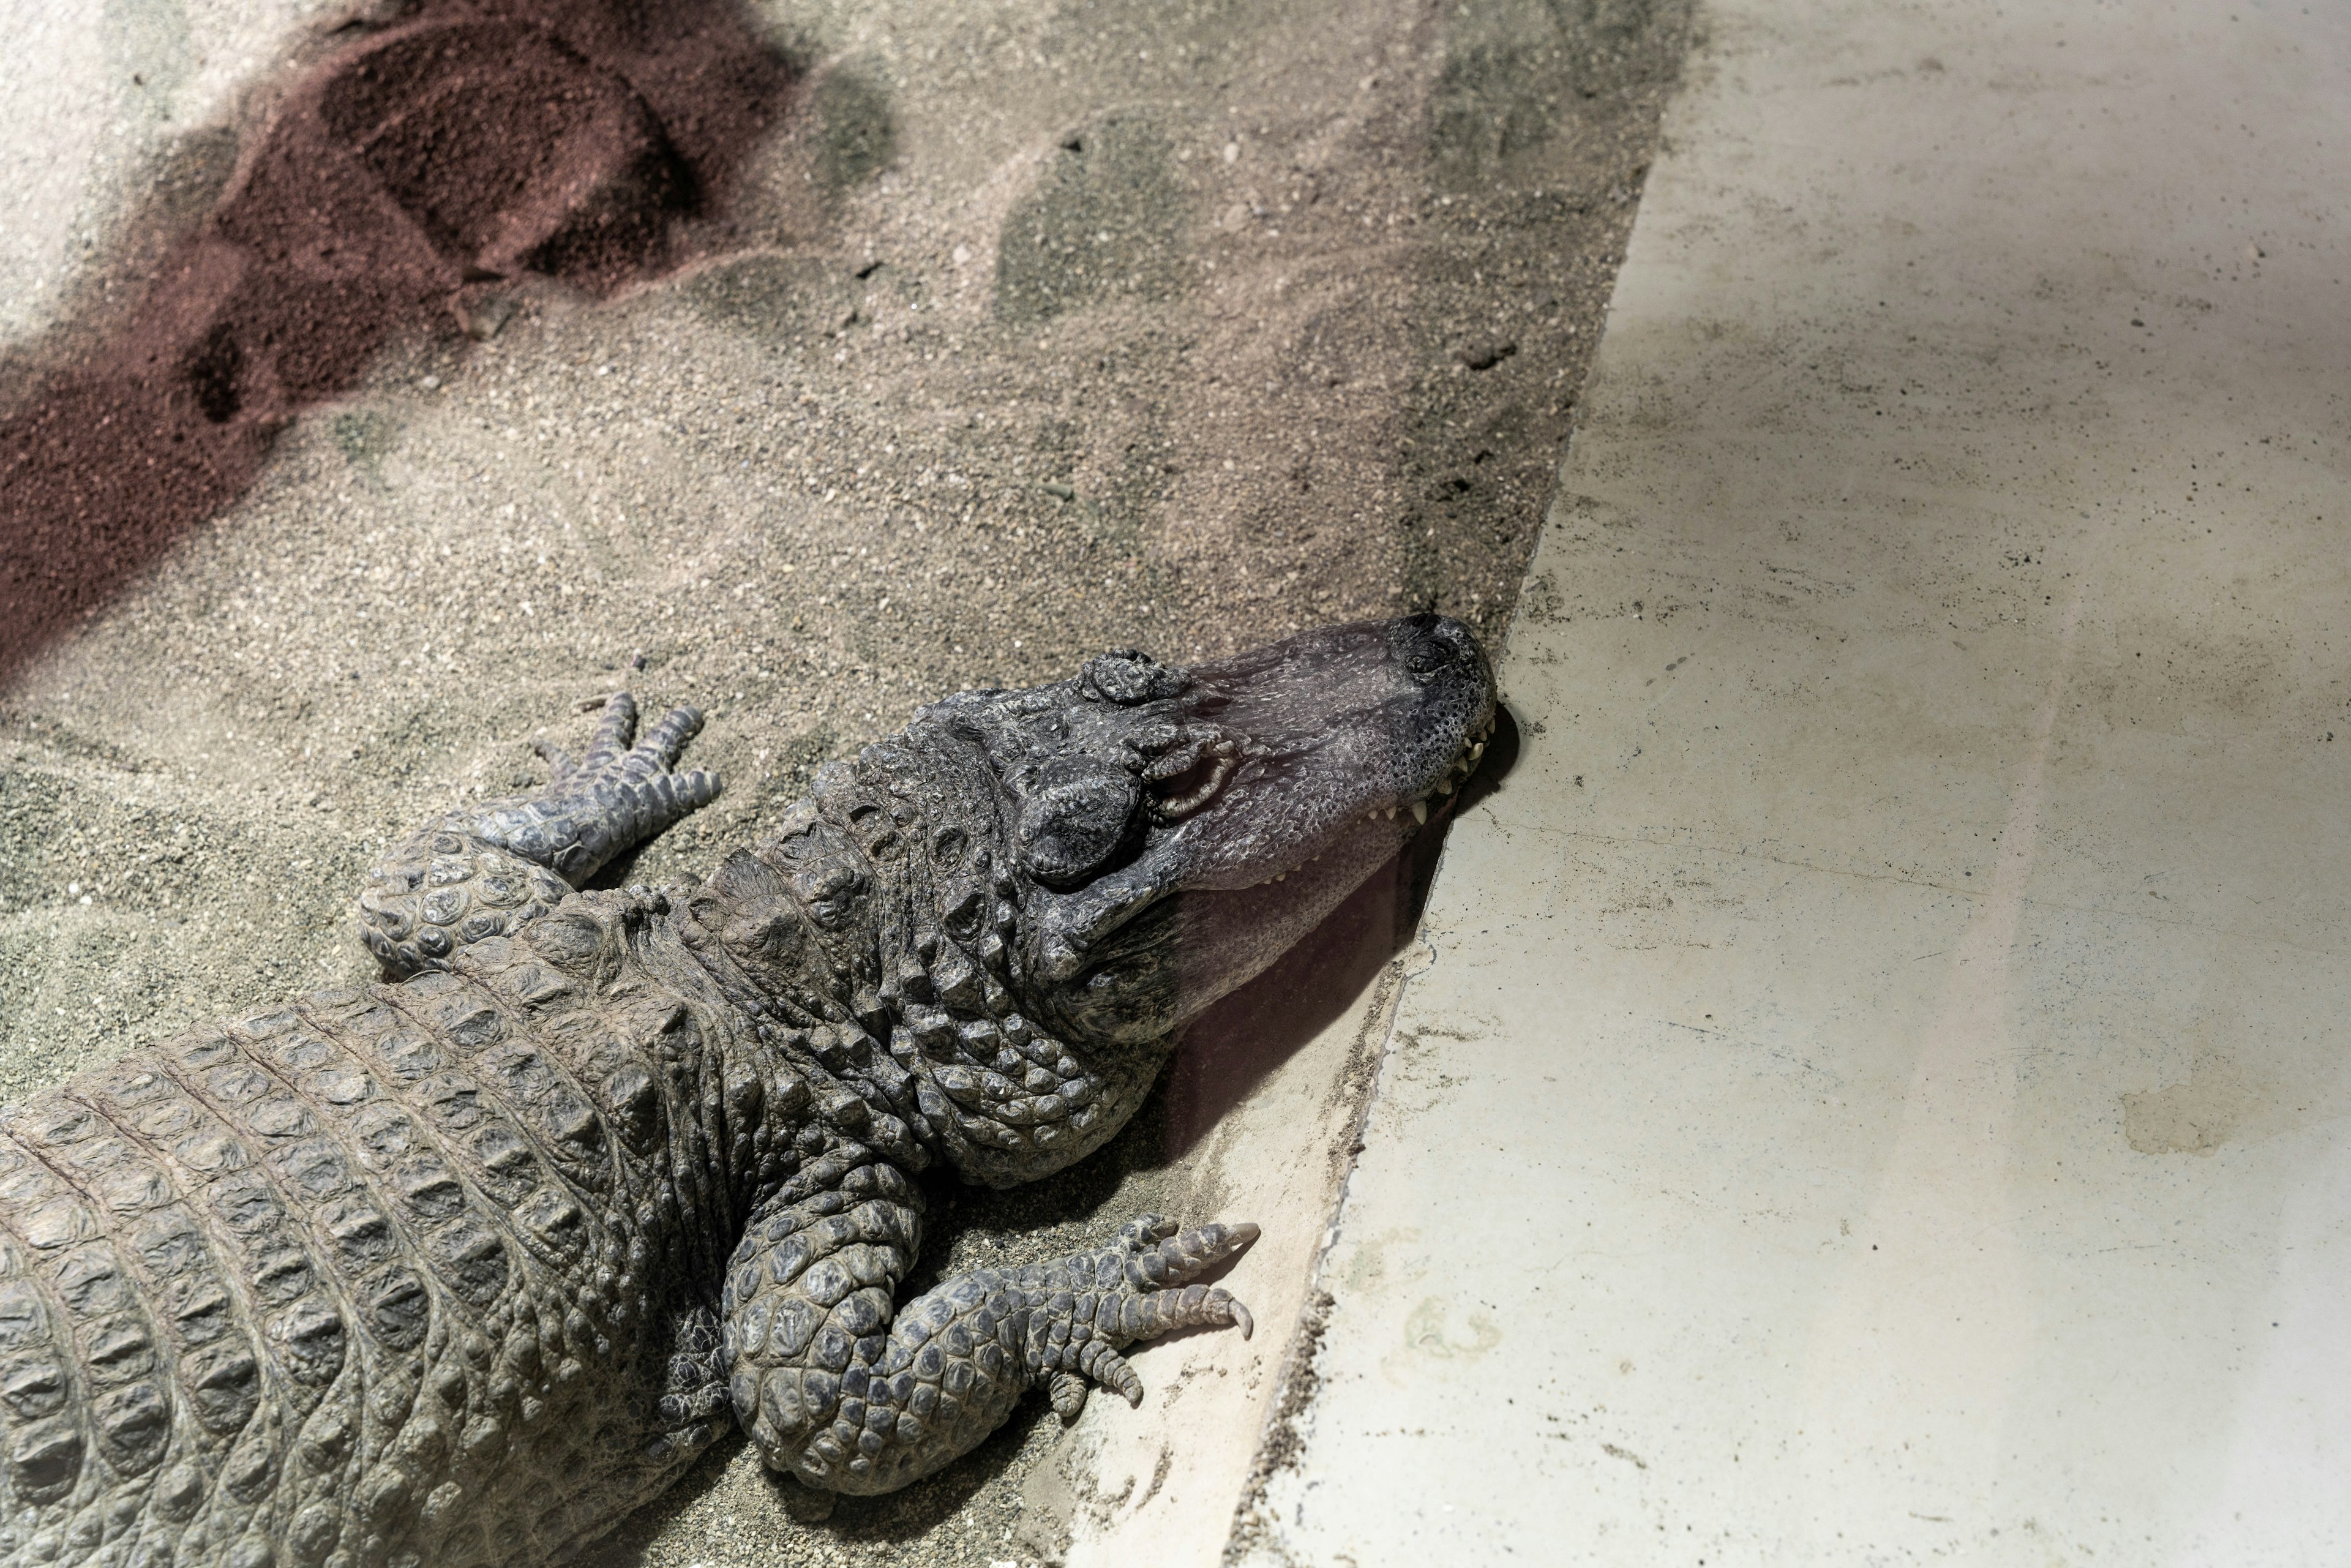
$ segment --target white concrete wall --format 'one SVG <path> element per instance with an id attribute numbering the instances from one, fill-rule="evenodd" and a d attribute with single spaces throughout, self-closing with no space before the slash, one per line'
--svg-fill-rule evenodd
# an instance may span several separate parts
<path id="1" fill-rule="evenodd" d="M 1336 1299 L 1298 1453 L 1244 1516 L 1242 1556 L 1262 1563 L 2321 1563 L 2351 1547 L 2351 12 L 2337 5 L 1984 5 L 1726 0 L 1667 128 L 1591 392 L 1509 651 L 1503 685 L 1528 737 L 1517 773 L 1455 830 L 1427 924 L 1434 965 L 1410 985 L 1323 1282 Z"/>

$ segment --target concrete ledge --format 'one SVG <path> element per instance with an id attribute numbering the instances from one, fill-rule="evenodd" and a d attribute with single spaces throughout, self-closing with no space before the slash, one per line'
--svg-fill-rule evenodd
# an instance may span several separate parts
<path id="1" fill-rule="evenodd" d="M 1322 1285 L 1333 1298 L 1306 1403 L 1233 1548 L 1249 1563 L 2318 1563 L 2350 1539 L 2351 1090 L 2343 1020 L 2351 1011 L 2351 674 L 2346 674 L 2351 222 L 2351 30 L 2338 10 L 2291 5 L 1886 5 L 1750 0 L 1719 5 L 1645 200 L 1584 414 L 1513 630 L 1503 683 L 1527 737 L 1519 770 L 1456 829 L 1426 923 L 1432 966 L 1408 985 Z"/>

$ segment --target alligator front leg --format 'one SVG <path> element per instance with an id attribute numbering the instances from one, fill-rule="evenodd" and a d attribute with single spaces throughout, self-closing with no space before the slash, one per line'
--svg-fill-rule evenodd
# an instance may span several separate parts
<path id="1" fill-rule="evenodd" d="M 542 742 L 538 750 L 550 763 L 550 781 L 538 791 L 489 801 L 438 819 L 392 848 L 371 870 L 359 901 L 363 939 L 390 978 L 447 967 L 461 946 L 512 932 L 543 914 L 611 861 L 716 797 L 721 782 L 711 772 L 672 772 L 684 744 L 700 729 L 703 716 L 691 706 L 673 709 L 634 745 L 638 708 L 628 693 L 608 698 L 589 751 L 577 761 Z"/>
<path id="2" fill-rule="evenodd" d="M 1102 1383 L 1139 1404 L 1141 1382 L 1118 1352 L 1128 1344 L 1196 1324 L 1251 1326 L 1247 1311 L 1224 1290 L 1188 1282 L 1256 1238 L 1258 1227 L 1212 1225 L 1184 1232 L 1153 1216 L 1128 1225 L 1112 1247 L 1015 1270 L 978 1270 L 945 1281 L 891 1317 L 893 1296 L 914 1253 L 920 1217 L 911 1185 L 891 1166 L 864 1163 L 844 1172 L 834 1190 L 794 1199 L 788 1190 L 753 1220 L 730 1265 L 722 1307 L 734 1409 L 768 1463 L 821 1490 L 857 1493 L 891 1491 L 968 1452 L 1001 1424 L 1025 1392 L 1044 1385 L 1064 1416 L 1075 1416 L 1089 1383 Z"/>

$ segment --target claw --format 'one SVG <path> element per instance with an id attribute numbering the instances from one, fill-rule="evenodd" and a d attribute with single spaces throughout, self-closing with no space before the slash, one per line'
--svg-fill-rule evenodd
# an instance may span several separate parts
<path id="1" fill-rule="evenodd" d="M 588 771 L 599 770 L 621 756 L 629 747 L 635 734 L 637 709 L 633 695 L 624 691 L 616 693 L 608 700 L 581 767 Z"/>
<path id="2" fill-rule="evenodd" d="M 702 769 L 674 774 L 670 768 L 704 721 L 700 711 L 689 706 L 673 709 L 632 748 L 639 712 L 631 694 L 621 691 L 598 701 L 603 709 L 588 750 L 577 758 L 545 739 L 533 744 L 551 775 L 545 787 L 494 800 L 434 821 L 378 864 L 362 906 L 371 926 L 364 936 L 389 977 L 445 967 L 456 947 L 511 930 L 514 925 L 559 903 L 568 884 L 579 886 L 611 860 L 711 801 L 721 792 L 718 777 Z M 474 884 L 482 902 L 469 916 L 462 901 L 454 911 L 435 915 L 429 902 L 412 911 L 402 901 L 428 896 L 418 891 L 428 862 L 435 865 L 462 850 L 478 861 Z M 517 884 L 515 868 L 479 860 L 482 855 L 519 857 L 545 880 L 527 900 L 507 894 Z"/>
<path id="3" fill-rule="evenodd" d="M 1245 1222 L 1231 1227 L 1217 1223 L 1185 1231 L 1162 1243 L 1161 1249 L 1173 1266 L 1171 1272 L 1186 1279 L 1199 1272 L 1214 1263 L 1240 1251 L 1260 1235 L 1259 1227 Z"/>
<path id="4" fill-rule="evenodd" d="M 635 747 L 623 764 L 623 772 L 632 777 L 666 770 L 674 764 L 688 741 L 701 729 L 705 717 L 699 710 L 689 706 L 670 710 Z"/>
<path id="5" fill-rule="evenodd" d="M 1175 1233 L 1177 1228 L 1174 1221 L 1157 1214 L 1147 1213 L 1138 1216 L 1121 1228 L 1115 1239 L 1117 1244 L 1129 1252 L 1139 1252 L 1153 1242 L 1162 1239 Z"/>
<path id="6" fill-rule="evenodd" d="M 1084 1376 L 1116 1392 L 1132 1406 L 1139 1406 L 1144 1392 L 1141 1379 L 1132 1367 L 1107 1342 L 1096 1338 L 1079 1354 L 1079 1370 Z"/>
<path id="7" fill-rule="evenodd" d="M 534 743 L 533 748 L 536 754 L 549 766 L 551 784 L 561 784 L 577 770 L 577 764 L 568 752 L 548 741 L 541 739 Z"/>
<path id="8" fill-rule="evenodd" d="M 1190 1285 L 1178 1290 L 1156 1291 L 1126 1298 L 1122 1303 L 1118 1330 L 1128 1341 L 1154 1339 L 1184 1328 L 1232 1325 L 1241 1327 L 1245 1339 L 1253 1333 L 1254 1322 L 1247 1309 L 1222 1288 Z"/>

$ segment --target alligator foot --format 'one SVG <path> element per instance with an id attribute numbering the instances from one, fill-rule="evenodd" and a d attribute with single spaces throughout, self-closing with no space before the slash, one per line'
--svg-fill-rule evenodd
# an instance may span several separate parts
<path id="1" fill-rule="evenodd" d="M 547 911 L 616 856 L 647 841 L 720 793 L 720 779 L 708 771 L 674 772 L 679 755 L 704 722 L 696 708 L 669 710 L 639 741 L 636 702 L 624 691 L 609 698 L 588 750 L 577 760 L 543 741 L 536 748 L 551 768 L 549 782 L 538 791 L 496 800 L 443 817 L 396 845 L 372 869 L 359 900 L 363 938 L 389 977 L 442 967 L 462 946 L 511 932 Z"/>
<path id="2" fill-rule="evenodd" d="M 1032 1379 L 1043 1377 L 1053 1409 L 1066 1423 L 1079 1416 L 1091 1385 L 1109 1386 L 1134 1406 L 1143 1397 L 1142 1380 L 1116 1348 L 1189 1327 L 1238 1325 L 1246 1339 L 1254 1330 L 1247 1307 L 1223 1289 L 1189 1282 L 1217 1263 L 1244 1249 L 1260 1234 L 1256 1224 L 1212 1225 L 1179 1231 L 1172 1220 L 1145 1214 L 1123 1227 L 1110 1248 L 1021 1270 L 1017 1278 L 1032 1301 L 1025 1356 Z"/>
<path id="3" fill-rule="evenodd" d="M 673 772 L 684 746 L 703 727 L 702 713 L 690 706 L 671 709 L 632 747 L 638 715 L 634 698 L 623 691 L 609 698 L 588 752 L 577 761 L 544 740 L 534 747 L 552 770 L 549 784 L 535 793 L 487 803 L 473 815 L 467 830 L 554 871 L 576 887 L 620 853 L 650 840 L 720 793 L 720 780 L 708 771 Z"/>

